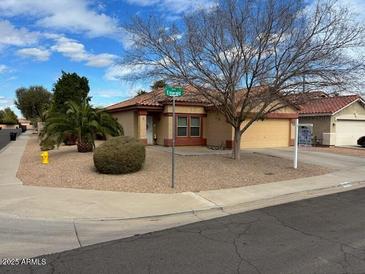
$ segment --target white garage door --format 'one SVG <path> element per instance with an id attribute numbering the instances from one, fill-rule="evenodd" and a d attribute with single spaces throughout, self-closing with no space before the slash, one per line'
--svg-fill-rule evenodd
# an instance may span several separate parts
<path id="1" fill-rule="evenodd" d="M 337 146 L 346 145 L 357 145 L 357 141 L 359 137 L 364 136 L 365 136 L 365 121 L 361 120 L 337 120 L 336 127 L 336 144 Z"/>

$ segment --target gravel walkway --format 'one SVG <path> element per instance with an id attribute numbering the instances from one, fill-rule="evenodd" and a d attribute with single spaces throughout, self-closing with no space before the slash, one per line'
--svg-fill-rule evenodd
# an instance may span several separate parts
<path id="1" fill-rule="evenodd" d="M 147 147 L 147 153 L 145 165 L 141 171 L 132 174 L 122 175 L 105 175 L 97 173 L 94 168 L 91 153 L 84 154 L 76 152 L 76 147 L 61 146 L 58 150 L 50 151 L 50 162 L 47 166 L 40 163 L 40 151 L 36 137 L 32 137 L 29 141 L 23 155 L 17 176 L 26 185 L 75 188 L 131 192 L 160 193 L 195 191 L 237 187 L 318 175 L 330 172 L 329 168 L 306 164 L 301 164 L 298 170 L 291 169 L 292 161 L 268 156 L 248 153 L 242 154 L 242 160 L 238 162 L 233 160 L 226 155 L 188 156 L 176 156 L 176 187 L 173 191 L 170 187 L 170 177 L 171 159 L 169 153 Z"/>

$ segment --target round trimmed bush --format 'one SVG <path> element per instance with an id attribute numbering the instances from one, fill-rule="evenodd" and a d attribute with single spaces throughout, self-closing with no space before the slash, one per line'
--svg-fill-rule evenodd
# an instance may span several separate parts
<path id="1" fill-rule="evenodd" d="M 55 141 L 51 139 L 45 139 L 40 142 L 40 145 L 41 151 L 46 151 L 53 150 L 55 147 Z"/>
<path id="2" fill-rule="evenodd" d="M 120 136 L 118 137 L 114 137 L 106 141 L 101 145 L 94 150 L 93 158 L 95 167 L 98 172 L 105 174 L 123 174 L 128 173 L 135 172 L 141 169 L 145 160 L 145 146 L 134 138 L 126 136 Z"/>

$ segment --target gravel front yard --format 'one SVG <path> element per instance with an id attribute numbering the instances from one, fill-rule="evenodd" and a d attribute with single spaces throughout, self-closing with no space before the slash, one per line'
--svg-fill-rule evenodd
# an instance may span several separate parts
<path id="1" fill-rule="evenodd" d="M 237 187 L 258 184 L 324 174 L 330 172 L 328 168 L 301 163 L 299 170 L 292 169 L 292 161 L 273 157 L 248 153 L 242 154 L 242 160 L 238 162 L 231 159 L 226 155 L 188 156 L 176 156 L 176 187 L 173 191 L 170 187 L 171 158 L 169 153 L 147 147 L 147 155 L 145 164 L 142 170 L 133 174 L 121 175 L 103 175 L 96 172 L 93 165 L 92 153 L 77 153 L 75 146 L 69 147 L 62 146 L 58 150 L 50 151 L 50 161 L 48 165 L 41 165 L 40 160 L 40 151 L 36 137 L 32 137 L 29 141 L 23 155 L 17 176 L 26 185 L 75 188 L 132 192 L 169 193 L 173 192 L 196 191 Z"/>

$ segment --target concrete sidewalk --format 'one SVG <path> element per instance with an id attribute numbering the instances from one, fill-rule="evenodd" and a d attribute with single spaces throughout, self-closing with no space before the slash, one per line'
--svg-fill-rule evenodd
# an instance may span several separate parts
<path id="1" fill-rule="evenodd" d="M 32 256 L 69 249 L 76 247 L 129 236 L 139 233 L 143 233 L 225 215 L 296 200 L 343 191 L 365 186 L 365 165 L 360 166 L 357 161 L 344 170 L 320 176 L 299 179 L 231 189 L 168 194 L 129 193 L 86 190 L 23 186 L 16 176 L 17 169 L 28 138 L 27 134 L 23 135 L 0 153 L 0 232 L 0 257 L 19 256 Z"/>

